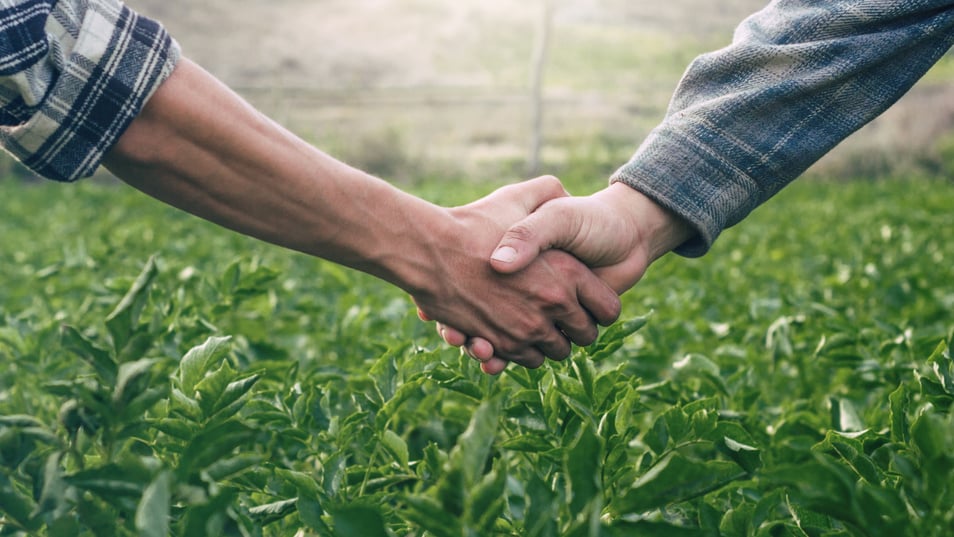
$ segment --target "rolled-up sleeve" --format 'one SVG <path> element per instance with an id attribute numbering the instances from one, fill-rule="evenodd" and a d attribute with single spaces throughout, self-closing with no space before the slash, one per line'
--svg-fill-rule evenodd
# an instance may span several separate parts
<path id="1" fill-rule="evenodd" d="M 180 55 L 178 45 L 158 23 L 137 14 L 117 0 L 0 0 L 0 144 L 26 166 L 41 176 L 60 181 L 72 181 L 93 174 L 108 151 L 138 114 L 148 99 L 172 72 Z"/>
<path id="2" fill-rule="evenodd" d="M 954 44 L 954 3 L 950 0 L 776 0 L 741 24 L 730 47 L 699 57 L 692 63 L 678 86 L 664 121 L 648 136 L 630 161 L 611 178 L 634 187 L 690 222 L 698 232 L 694 238 L 675 251 L 686 256 L 703 255 L 725 228 L 734 225 L 803 172 L 846 137 L 884 111 L 899 98 Z"/>

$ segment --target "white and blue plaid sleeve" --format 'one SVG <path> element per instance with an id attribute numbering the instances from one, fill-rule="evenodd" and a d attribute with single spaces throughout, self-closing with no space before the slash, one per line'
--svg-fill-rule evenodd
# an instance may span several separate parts
<path id="1" fill-rule="evenodd" d="M 0 0 L 0 145 L 37 174 L 54 180 L 71 181 L 90 175 L 97 169 L 105 153 L 118 139 L 161 83 L 171 74 L 179 57 L 179 47 L 159 24 L 135 13 L 117 0 Z"/>
<path id="2" fill-rule="evenodd" d="M 631 160 L 611 178 L 634 187 L 690 222 L 698 232 L 694 238 L 675 251 L 686 256 L 703 255 L 724 229 L 737 223 L 808 168 L 843 139 L 891 106 L 954 44 L 954 0 L 775 0 L 738 27 L 732 45 L 694 60 L 683 77 L 662 123 L 648 136 Z"/>

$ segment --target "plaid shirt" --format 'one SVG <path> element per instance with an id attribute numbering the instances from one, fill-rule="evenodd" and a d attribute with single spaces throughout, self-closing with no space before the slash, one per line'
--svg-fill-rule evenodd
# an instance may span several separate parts
<path id="1" fill-rule="evenodd" d="M 179 47 L 157 23 L 135 14 L 118 0 L 0 0 L 0 144 L 35 172 L 51 179 L 71 181 L 93 173 L 108 150 L 140 111 L 146 101 L 172 71 L 179 56 Z"/>
<path id="2" fill-rule="evenodd" d="M 753 209 L 770 198 L 846 137 L 895 103 L 954 43 L 954 0 L 776 0 L 741 24 L 730 47 L 696 58 L 679 84 L 664 121 L 648 136 L 631 160 L 610 178 L 636 188 L 692 223 L 699 234 L 676 251 L 684 256 L 697 256 L 705 253 L 722 230 L 739 222 Z"/>

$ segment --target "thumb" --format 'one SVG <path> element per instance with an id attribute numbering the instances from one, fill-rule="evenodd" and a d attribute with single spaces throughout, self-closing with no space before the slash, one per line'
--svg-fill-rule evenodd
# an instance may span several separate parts
<path id="1" fill-rule="evenodd" d="M 570 244 L 576 234 L 576 223 L 570 211 L 557 210 L 558 200 L 543 205 L 536 211 L 510 227 L 499 242 L 491 257 L 491 266 L 499 273 L 514 273 L 528 266 L 541 252 L 553 248 L 561 248 Z"/>

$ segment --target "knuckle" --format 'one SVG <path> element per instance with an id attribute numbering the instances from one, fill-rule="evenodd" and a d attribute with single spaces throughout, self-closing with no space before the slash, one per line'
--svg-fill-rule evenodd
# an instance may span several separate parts
<path id="1" fill-rule="evenodd" d="M 578 259 L 563 251 L 555 250 L 549 250 L 542 255 L 551 268 L 566 277 L 578 278 L 588 269 Z"/>
<path id="2" fill-rule="evenodd" d="M 513 360 L 517 357 L 521 355 L 526 346 L 508 338 L 504 341 L 498 342 L 495 346 L 495 352 L 509 360 Z"/>
<path id="3" fill-rule="evenodd" d="M 537 230 L 527 222 L 520 222 L 511 227 L 505 234 L 503 242 L 514 241 L 533 243 L 538 236 Z"/>
<path id="4" fill-rule="evenodd" d="M 563 309 L 567 296 L 560 289 L 553 286 L 549 286 L 542 289 L 537 293 L 537 298 L 541 303 L 544 309 L 548 311 Z"/>
<path id="5" fill-rule="evenodd" d="M 545 175 L 538 178 L 537 180 L 544 184 L 547 189 L 554 194 L 559 195 L 566 195 L 567 193 L 560 180 L 556 176 L 550 175 Z"/>

